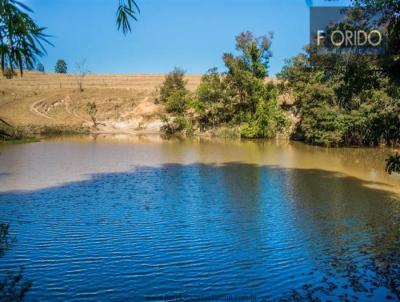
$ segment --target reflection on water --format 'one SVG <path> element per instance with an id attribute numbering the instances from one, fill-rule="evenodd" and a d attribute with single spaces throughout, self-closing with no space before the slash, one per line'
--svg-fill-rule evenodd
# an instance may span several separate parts
<path id="1" fill-rule="evenodd" d="M 233 162 L 275 166 L 300 169 L 316 169 L 341 173 L 345 175 L 352 176 L 368 181 L 365 185 L 376 188 L 388 190 L 400 194 L 400 176 L 394 175 L 390 176 L 384 171 L 385 160 L 392 151 L 386 148 L 343 148 L 333 149 L 310 146 L 299 143 L 284 141 L 232 141 L 199 139 L 187 140 L 163 140 L 158 136 L 101 135 L 93 136 L 52 139 L 41 143 L 9 146 L 0 146 L 0 191 L 41 189 L 74 181 L 89 179 L 91 174 L 129 171 L 136 166 L 158 166 L 168 163 L 189 164 L 194 163 L 217 164 Z"/>
<path id="2" fill-rule="evenodd" d="M 382 182 L 388 186 L 396 184 L 392 179 L 388 182 L 377 172 L 373 179 L 347 176 L 345 169 L 357 174 L 374 167 L 374 158 L 369 161 L 356 155 L 345 157 L 346 152 L 370 154 L 370 149 L 329 150 L 294 144 L 220 142 L 146 141 L 116 144 L 113 140 L 98 138 L 96 142 L 69 139 L 30 145 L 13 146 L 2 149 L 0 178 L 2 191 L 19 189 L 19 180 L 40 189 L 0 193 L 0 221 L 9 222 L 18 239 L 16 247 L 0 260 L 0 273 L 24 264 L 26 277 L 33 280 L 33 286 L 28 296 L 29 301 L 127 301 L 167 295 L 181 301 L 202 297 L 226 300 L 226 295 L 263 298 L 267 301 L 311 301 L 317 298 L 334 301 L 367 301 L 400 300 L 400 233 L 400 199 L 395 193 L 370 187 L 372 182 Z M 29 177 L 38 179 L 23 178 L 22 171 L 29 168 Z M 64 170 L 66 176 L 52 179 Z M 312 167 L 318 163 L 323 166 L 320 170 Z M 363 164 L 356 164 L 355 159 L 363 160 Z"/>

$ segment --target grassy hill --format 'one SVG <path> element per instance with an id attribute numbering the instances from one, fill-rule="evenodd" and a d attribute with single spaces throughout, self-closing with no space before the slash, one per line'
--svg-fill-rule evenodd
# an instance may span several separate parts
<path id="1" fill-rule="evenodd" d="M 164 80 L 165 75 L 159 74 L 90 74 L 85 76 L 83 80 L 83 93 L 79 89 L 79 75 L 26 72 L 22 78 L 18 76 L 12 79 L 0 78 L 0 117 L 15 125 L 24 126 L 28 125 L 37 126 L 91 126 L 90 118 L 86 111 L 86 104 L 93 101 L 98 109 L 97 118 L 100 123 L 99 130 L 103 132 L 132 132 L 141 131 L 154 132 L 158 131 L 161 123 L 158 116 L 162 111 L 162 106 L 156 104 L 157 90 Z M 193 75 L 186 76 L 188 90 L 194 91 L 199 84 L 201 76 Z"/>

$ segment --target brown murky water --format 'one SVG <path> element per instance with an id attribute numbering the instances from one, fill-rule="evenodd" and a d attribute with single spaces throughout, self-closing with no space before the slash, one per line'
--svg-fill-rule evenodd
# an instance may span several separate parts
<path id="1" fill-rule="evenodd" d="M 19 145 L 0 146 L 0 192 L 20 190 L 35 190 L 87 179 L 92 175 L 100 173 L 119 172 L 129 171 L 138 166 L 155 166 L 174 163 L 183 164 L 202 163 L 207 164 L 242 163 L 298 169 L 315 169 L 333 172 L 337 172 L 339 176 L 351 176 L 362 180 L 364 186 L 385 190 L 400 194 L 400 175 L 387 175 L 384 170 L 385 160 L 392 151 L 387 148 L 325 148 L 310 146 L 300 143 L 284 141 L 236 141 L 197 139 L 189 140 L 164 140 L 157 136 L 100 135 L 95 137 L 89 136 L 51 139 L 38 143 Z"/>
<path id="2" fill-rule="evenodd" d="M 17 245 L 0 258 L 0 276 L 21 266 L 25 267 L 25 277 L 34 283 L 26 301 L 145 301 L 168 296 L 177 301 L 220 301 L 252 296 L 244 301 L 371 301 L 400 300 L 400 176 L 385 174 L 385 159 L 392 150 L 360 148 L 327 149 L 291 142 L 260 141 L 182 140 L 163 140 L 157 136 L 122 136 L 111 136 L 59 138 L 32 144 L 0 146 L 0 222 L 7 222 L 17 238 Z"/>

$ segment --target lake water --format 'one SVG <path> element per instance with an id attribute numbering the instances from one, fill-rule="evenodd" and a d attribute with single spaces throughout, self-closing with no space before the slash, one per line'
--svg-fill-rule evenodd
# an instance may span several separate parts
<path id="1" fill-rule="evenodd" d="M 0 274 L 25 266 L 24 276 L 34 282 L 26 301 L 311 301 L 314 297 L 327 301 L 400 301 L 400 177 L 385 175 L 384 160 L 391 151 L 387 149 L 327 149 L 290 142 L 255 141 L 163 140 L 158 137 L 97 136 L 55 139 L 33 144 L 0 146 L 0 222 L 9 223 L 11 232 L 18 240 L 0 261 Z"/>

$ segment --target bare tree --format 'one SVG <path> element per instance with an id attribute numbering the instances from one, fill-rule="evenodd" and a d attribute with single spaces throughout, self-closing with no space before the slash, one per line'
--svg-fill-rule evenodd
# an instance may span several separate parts
<path id="1" fill-rule="evenodd" d="M 82 92 L 84 91 L 83 86 L 83 82 L 85 77 L 90 71 L 86 69 L 86 59 L 82 59 L 80 62 L 76 63 L 76 68 L 78 72 L 78 87 L 80 92 Z"/>
<path id="2" fill-rule="evenodd" d="M 95 102 L 87 102 L 86 107 L 86 111 L 87 113 L 90 117 L 92 120 L 94 129 L 95 128 L 97 128 L 97 117 L 96 119 L 97 111 L 97 106 Z"/>

